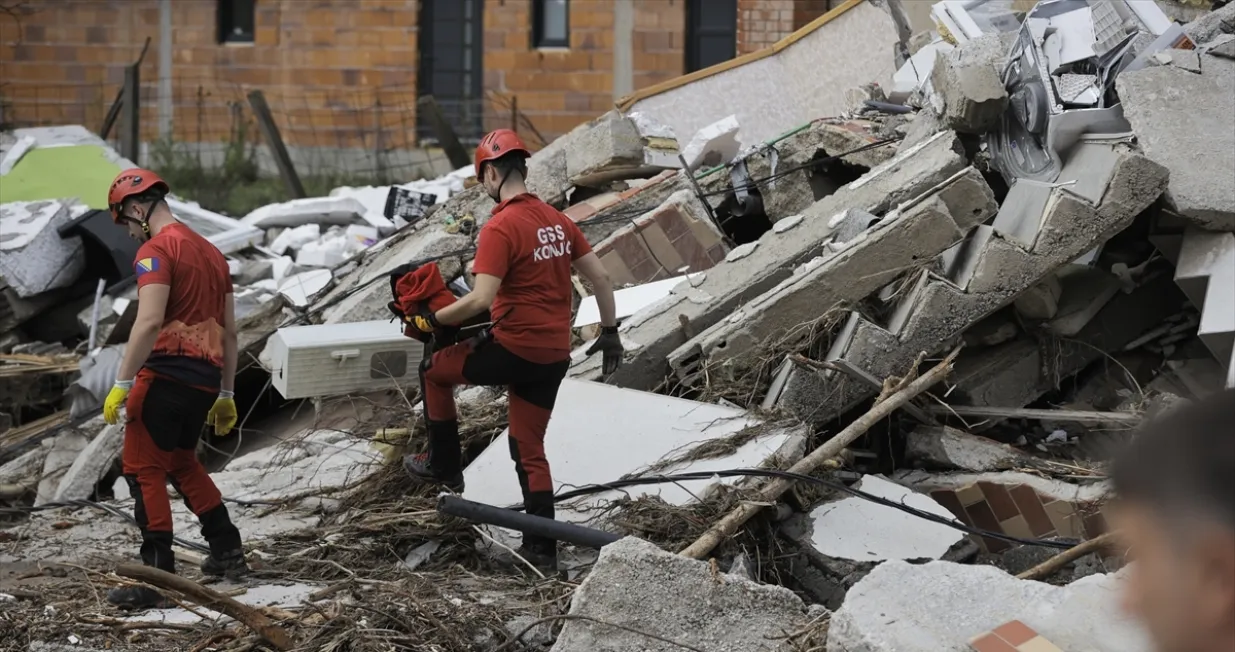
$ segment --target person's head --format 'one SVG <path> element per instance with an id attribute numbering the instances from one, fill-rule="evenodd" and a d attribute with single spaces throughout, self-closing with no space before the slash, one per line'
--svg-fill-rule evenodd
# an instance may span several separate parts
<path id="1" fill-rule="evenodd" d="M 1181 407 L 1146 425 L 1126 451 L 1116 459 L 1111 473 L 1116 496 L 1111 523 L 1124 535 L 1132 562 L 1124 606 L 1143 622 L 1162 652 L 1215 652 L 1235 649 L 1235 390 L 1227 390 L 1195 403 Z"/>
<path id="2" fill-rule="evenodd" d="M 111 184 L 108 195 L 108 204 L 115 224 L 126 226 L 131 237 L 141 242 L 147 240 L 173 219 L 165 199 L 169 191 L 169 185 L 156 174 L 148 170 L 135 168 L 121 172 Z"/>
<path id="3" fill-rule="evenodd" d="M 488 134 L 482 139 L 475 152 L 475 172 L 477 178 L 493 201 L 502 201 L 504 191 L 509 195 L 526 191 L 525 181 L 527 174 L 527 160 L 531 153 L 516 133 L 508 129 L 498 129 Z"/>

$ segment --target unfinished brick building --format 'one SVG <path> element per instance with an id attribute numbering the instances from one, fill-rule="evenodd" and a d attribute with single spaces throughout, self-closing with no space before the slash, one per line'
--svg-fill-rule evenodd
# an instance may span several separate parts
<path id="1" fill-rule="evenodd" d="M 165 136 L 181 142 L 221 140 L 232 124 L 228 116 L 248 88 L 262 88 L 279 118 L 289 145 L 313 145 L 327 131 L 340 146 L 375 146 L 368 139 L 376 129 L 386 141 L 376 146 L 409 146 L 429 131 L 416 121 L 417 98 L 433 94 L 465 138 L 511 122 L 515 107 L 546 141 L 611 107 L 617 96 L 766 47 L 837 5 L 838 0 L 202 0 L 32 0 L 0 16 L 0 103 L 3 122 L 15 125 L 79 122 L 96 129 L 123 80 L 123 66 L 136 60 L 147 37 L 152 41 L 141 68 L 143 87 L 143 141 Z M 615 35 L 630 29 L 628 44 L 615 45 Z M 172 47 L 160 50 L 160 38 L 170 33 Z"/>

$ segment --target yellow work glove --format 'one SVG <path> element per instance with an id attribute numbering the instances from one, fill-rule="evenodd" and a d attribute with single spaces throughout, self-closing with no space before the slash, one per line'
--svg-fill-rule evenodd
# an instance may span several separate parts
<path id="1" fill-rule="evenodd" d="M 114 425 L 119 422 L 120 414 L 120 409 L 124 406 L 129 393 L 133 385 L 133 380 L 123 381 L 117 380 L 109 392 L 104 401 L 103 412 L 105 422 L 110 425 Z"/>
<path id="2" fill-rule="evenodd" d="M 221 390 L 218 397 L 209 412 L 207 418 L 207 423 L 213 426 L 215 436 L 223 436 L 229 433 L 237 423 L 238 419 L 237 409 L 234 400 L 233 391 Z"/>

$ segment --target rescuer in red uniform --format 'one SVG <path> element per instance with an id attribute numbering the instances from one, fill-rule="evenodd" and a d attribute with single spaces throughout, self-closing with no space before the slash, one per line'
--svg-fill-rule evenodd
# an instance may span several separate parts
<path id="1" fill-rule="evenodd" d="M 587 353 L 603 352 L 605 373 L 612 373 L 622 362 L 623 349 L 618 335 L 612 285 L 607 272 L 578 227 L 568 217 L 528 192 L 525 182 L 530 151 L 513 131 L 501 129 L 484 136 L 475 153 L 475 174 L 491 198 L 498 203 L 479 235 L 473 267 L 475 288 L 460 300 L 434 313 L 426 310 L 410 319 L 413 325 L 426 334 L 456 326 L 488 309 L 493 321 L 492 338 L 477 338 L 436 352 L 421 367 L 421 383 L 429 442 L 428 453 L 404 458 L 405 469 L 415 478 L 463 491 L 459 427 L 452 389 L 458 385 L 507 386 L 509 395 L 509 444 L 528 514 L 554 518 L 553 484 L 543 441 L 559 387 L 569 367 L 573 286 L 571 279 L 572 266 L 591 282 L 601 314 L 601 335 Z M 525 534 L 519 554 L 540 568 L 557 568 L 556 540 Z"/>
<path id="2" fill-rule="evenodd" d="M 135 501 L 135 516 L 142 532 L 141 557 L 144 564 L 175 573 L 172 515 L 166 485 L 169 481 L 199 519 L 211 552 L 200 568 L 205 575 L 235 575 L 247 571 L 239 531 L 231 521 L 219 491 L 195 455 L 203 426 L 210 422 L 216 435 L 226 435 L 238 420 L 232 391 L 237 361 L 237 334 L 235 325 L 233 289 L 226 259 L 214 245 L 175 219 L 165 199 L 170 187 L 157 175 L 149 170 L 132 169 L 122 172 L 110 186 L 108 202 L 115 223 L 127 226 L 131 236 L 142 243 L 136 256 L 135 269 L 138 292 L 138 310 L 117 378 L 104 403 L 104 418 L 110 425 L 118 422 L 122 404 L 127 413 L 122 458 L 123 472 Z M 114 588 L 108 595 L 109 602 L 125 608 L 146 608 L 166 604 L 160 593 L 143 586 Z"/>

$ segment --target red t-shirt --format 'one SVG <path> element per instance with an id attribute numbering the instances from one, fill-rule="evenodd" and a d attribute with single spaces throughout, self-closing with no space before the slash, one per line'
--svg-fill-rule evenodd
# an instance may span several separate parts
<path id="1" fill-rule="evenodd" d="M 226 297 L 233 289 L 226 258 L 213 244 L 183 224 L 177 223 L 165 227 L 139 248 L 135 265 L 138 288 L 153 284 L 169 285 L 170 290 L 163 326 L 145 366 L 153 371 L 190 385 L 211 389 L 219 388 L 223 363 L 223 343 Z"/>
<path id="2" fill-rule="evenodd" d="M 497 322 L 493 330 L 495 339 L 512 352 L 530 361 L 543 364 L 558 362 L 569 357 L 573 289 L 571 270 L 573 261 L 591 252 L 591 247 L 580 230 L 571 219 L 531 194 L 522 194 L 504 201 L 493 209 L 493 216 L 480 231 L 472 272 L 499 277 L 502 281 L 490 311 L 492 319 Z"/>

